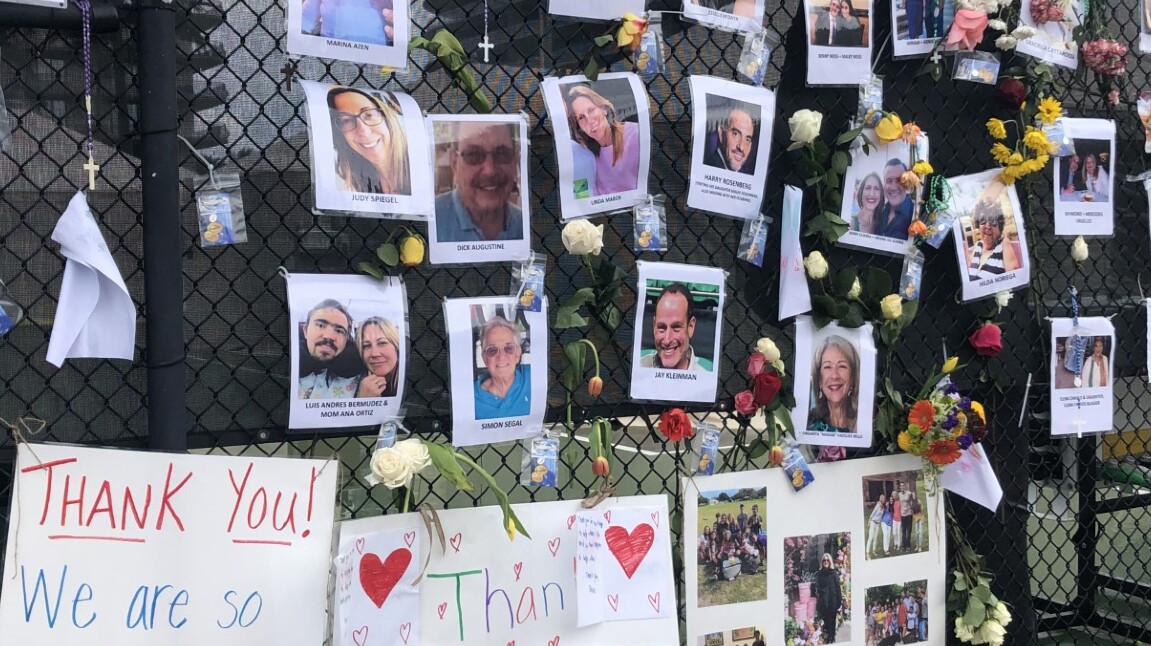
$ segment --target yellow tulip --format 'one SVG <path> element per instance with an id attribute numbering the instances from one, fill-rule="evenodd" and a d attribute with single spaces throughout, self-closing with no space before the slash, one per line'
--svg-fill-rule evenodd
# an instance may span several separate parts
<path id="1" fill-rule="evenodd" d="M 894 113 L 887 113 L 880 121 L 875 130 L 875 135 L 882 143 L 887 144 L 903 138 L 903 124 L 899 116 Z"/>
<path id="2" fill-rule="evenodd" d="M 947 359 L 943 365 L 941 371 L 942 374 L 948 374 L 955 370 L 958 364 L 958 356 L 952 356 Z"/>

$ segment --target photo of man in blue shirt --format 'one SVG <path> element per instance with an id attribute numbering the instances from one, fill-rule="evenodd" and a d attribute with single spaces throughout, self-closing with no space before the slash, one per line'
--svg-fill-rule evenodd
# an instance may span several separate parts
<path id="1" fill-rule="evenodd" d="M 523 212 L 514 202 L 523 188 L 518 177 L 521 168 L 519 126 L 516 122 L 460 121 L 451 124 L 455 132 L 454 143 L 447 148 L 453 189 L 437 196 L 435 203 L 435 223 L 438 242 L 461 242 L 511 240 L 522 240 L 524 236 Z"/>

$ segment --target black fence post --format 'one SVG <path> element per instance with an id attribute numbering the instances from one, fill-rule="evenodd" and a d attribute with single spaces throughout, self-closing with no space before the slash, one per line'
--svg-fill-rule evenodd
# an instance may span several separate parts
<path id="1" fill-rule="evenodd" d="M 185 348 L 183 338 L 182 230 L 180 224 L 177 83 L 176 16 L 173 7 L 155 0 L 142 3 L 137 13 L 137 37 L 139 56 L 139 118 L 141 141 L 141 173 L 143 204 L 145 303 L 148 428 L 150 449 L 180 451 L 187 448 L 185 389 Z"/>

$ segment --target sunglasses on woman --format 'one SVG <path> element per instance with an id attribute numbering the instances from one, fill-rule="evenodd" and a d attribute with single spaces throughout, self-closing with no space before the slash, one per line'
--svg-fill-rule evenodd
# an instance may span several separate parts
<path id="1" fill-rule="evenodd" d="M 508 356 L 514 356 L 517 351 L 519 351 L 519 346 L 515 344 L 510 343 L 502 346 L 488 346 L 483 349 L 483 356 L 489 359 L 496 357 L 501 351 Z"/>
<path id="2" fill-rule="evenodd" d="M 345 113 L 338 113 L 335 118 L 336 123 L 342 132 L 349 132 L 355 130 L 357 126 L 357 121 L 363 122 L 367 126 L 372 126 L 379 125 L 384 119 L 384 111 L 378 108 L 369 108 L 362 111 L 357 115 Z"/>

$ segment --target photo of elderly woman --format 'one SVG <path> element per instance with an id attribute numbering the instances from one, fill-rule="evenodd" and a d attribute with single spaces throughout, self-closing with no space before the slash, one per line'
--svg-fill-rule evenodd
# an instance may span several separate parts
<path id="1" fill-rule="evenodd" d="M 960 221 L 963 227 L 969 281 L 978 281 L 999 276 L 1022 267 L 1022 250 L 1019 242 L 1014 218 L 1006 218 L 1005 213 L 1010 213 L 1010 205 L 1005 194 L 990 193 L 977 201 L 969 216 L 961 216 Z"/>
<path id="2" fill-rule="evenodd" d="M 872 414 L 875 389 L 875 370 L 876 352 L 869 324 L 859 328 L 846 328 L 833 323 L 816 330 L 810 317 L 802 316 L 796 320 L 796 357 L 810 357 L 810 367 L 804 368 L 802 362 L 797 365 L 794 392 L 798 408 L 793 412 L 798 438 L 803 443 L 830 446 L 870 447 L 873 424 Z"/>
<path id="3" fill-rule="evenodd" d="M 1015 186 L 1007 186 L 999 181 L 1000 169 L 995 169 L 973 174 L 946 178 L 952 189 L 952 208 L 953 222 L 949 225 L 956 251 L 956 261 L 959 274 L 968 278 L 962 282 L 962 298 L 964 302 L 991 296 L 1001 291 L 1009 291 L 1029 284 L 1031 271 L 1027 248 L 1026 232 L 1021 223 L 1021 208 Z"/>
<path id="4" fill-rule="evenodd" d="M 818 432 L 855 433 L 859 407 L 859 384 L 860 362 L 858 350 L 847 339 L 836 334 L 829 334 L 817 346 L 813 357 L 811 378 L 812 388 L 807 428 Z"/>
<path id="5" fill-rule="evenodd" d="M 573 139 L 572 154 L 576 172 L 572 189 L 575 197 L 584 198 L 636 190 L 640 163 L 640 128 L 636 120 L 635 100 L 628 82 L 624 78 L 562 86 L 569 129 Z"/>
<path id="6" fill-rule="evenodd" d="M 333 87 L 327 93 L 327 103 L 331 117 L 335 154 L 335 171 L 344 190 L 353 192 L 397 195 L 410 195 L 412 190 L 407 147 L 407 137 L 401 122 L 402 110 L 390 93 L 368 91 L 347 87 Z"/>
<path id="7" fill-rule="evenodd" d="M 480 420 L 485 419 L 526 416 L 531 411 L 531 373 L 530 356 L 524 347 L 529 347 L 526 320 L 516 318 L 518 310 L 474 305 L 470 311 L 475 333 L 477 361 L 474 389 L 475 419 Z"/>

